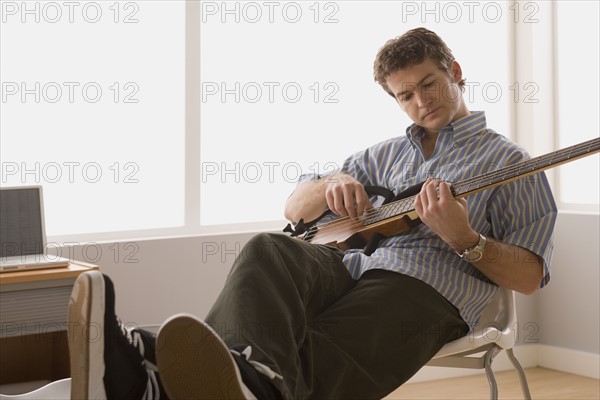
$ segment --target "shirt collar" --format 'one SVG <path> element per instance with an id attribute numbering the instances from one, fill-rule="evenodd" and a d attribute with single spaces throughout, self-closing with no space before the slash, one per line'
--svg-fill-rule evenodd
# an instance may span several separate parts
<path id="1" fill-rule="evenodd" d="M 470 113 L 469 115 L 454 121 L 440 130 L 441 135 L 449 134 L 453 136 L 454 143 L 457 144 L 467 139 L 482 130 L 487 128 L 485 112 L 481 111 Z M 421 141 L 425 134 L 424 128 L 415 124 L 413 124 L 407 128 L 406 133 L 408 138 L 414 147 Z"/>

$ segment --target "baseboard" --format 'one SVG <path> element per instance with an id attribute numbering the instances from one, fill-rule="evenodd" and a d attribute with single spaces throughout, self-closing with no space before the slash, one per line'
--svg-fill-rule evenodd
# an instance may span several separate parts
<path id="1" fill-rule="evenodd" d="M 600 379 L 600 354 L 589 353 L 575 350 L 539 344 L 529 344 L 527 345 L 521 345 L 514 348 L 514 353 L 520 363 L 524 368 L 535 367 L 540 367 L 552 369 L 596 379 Z M 480 369 L 471 369 L 440 367 L 433 367 L 425 366 L 417 374 L 410 379 L 407 383 L 412 383 L 479 374 L 484 374 L 484 370 Z M 493 371 L 499 371 L 511 370 L 513 367 L 505 352 L 501 352 L 493 361 Z"/>
<path id="2" fill-rule="evenodd" d="M 600 379 L 600 354 L 591 353 L 570 349 L 539 344 L 537 345 L 538 355 L 538 365 L 541 367 L 557 370 L 596 379 Z"/>

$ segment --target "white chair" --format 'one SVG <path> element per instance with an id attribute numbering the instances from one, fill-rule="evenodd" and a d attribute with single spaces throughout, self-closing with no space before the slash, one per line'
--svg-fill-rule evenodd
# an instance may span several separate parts
<path id="1" fill-rule="evenodd" d="M 516 339 L 515 329 L 517 320 L 514 293 L 511 289 L 501 288 L 484 311 L 479 323 L 474 330 L 464 337 L 446 344 L 429 362 L 426 366 L 437 366 L 463 368 L 485 369 L 490 388 L 490 398 L 494 400 L 498 399 L 498 390 L 492 366 L 492 362 L 496 355 L 505 350 L 518 374 L 524 398 L 530 400 L 531 397 L 526 377 L 522 367 L 514 355 L 513 350 Z M 485 352 L 480 356 L 473 356 L 474 354 Z"/>

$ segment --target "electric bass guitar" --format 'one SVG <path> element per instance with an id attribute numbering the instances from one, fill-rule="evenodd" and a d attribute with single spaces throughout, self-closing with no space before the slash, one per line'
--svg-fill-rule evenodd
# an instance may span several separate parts
<path id="1" fill-rule="evenodd" d="M 365 211 L 360 217 L 341 217 L 326 223 L 318 224 L 318 219 L 306 224 L 301 219 L 293 230 L 289 224 L 284 230 L 301 239 L 313 243 L 334 246 L 344 250 L 352 248 L 362 248 L 373 239 L 375 234 L 379 238 L 399 235 L 407 232 L 420 222 L 414 207 L 415 198 L 419 191 L 412 190 L 412 194 L 406 196 L 378 207 Z M 597 153 L 600 149 L 600 137 L 553 152 L 511 165 L 456 183 L 451 184 L 451 191 L 454 197 L 462 197 L 508 183 L 569 162 Z"/>

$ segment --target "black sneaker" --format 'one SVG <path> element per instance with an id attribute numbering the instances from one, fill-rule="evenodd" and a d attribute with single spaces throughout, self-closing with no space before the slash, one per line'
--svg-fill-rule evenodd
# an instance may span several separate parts
<path id="1" fill-rule="evenodd" d="M 253 394 L 260 400 L 282 400 L 283 398 L 272 382 L 276 379 L 284 379 L 280 375 L 276 373 L 270 368 L 264 364 L 252 360 L 252 347 L 245 345 L 234 345 L 229 347 L 230 352 L 231 352 L 238 367 L 244 383 Z"/>
<path id="2" fill-rule="evenodd" d="M 90 271 L 82 274 L 77 278 L 70 299 L 68 314 L 68 331 L 71 372 L 71 399 L 149 399 L 158 397 L 159 385 L 153 371 L 147 368 L 144 359 L 144 345 L 140 332 L 135 329 L 128 329 L 120 323 L 115 314 L 115 295 L 112 280 L 96 271 Z"/>
<path id="3" fill-rule="evenodd" d="M 158 334 L 156 352 L 159 373 L 167 395 L 173 399 L 208 399 L 215 400 L 248 399 L 257 399 L 266 400 L 272 396 L 264 397 L 262 390 L 273 391 L 265 377 L 258 377 L 257 371 L 251 371 L 250 375 L 255 374 L 258 381 L 251 385 L 245 385 L 247 373 L 241 372 L 232 352 L 211 327 L 202 321 L 190 315 L 182 314 L 171 317 L 161 327 Z M 246 354 L 235 351 L 235 357 L 241 357 L 247 360 Z M 250 390 L 248 386 L 253 386 L 254 390 Z"/>

